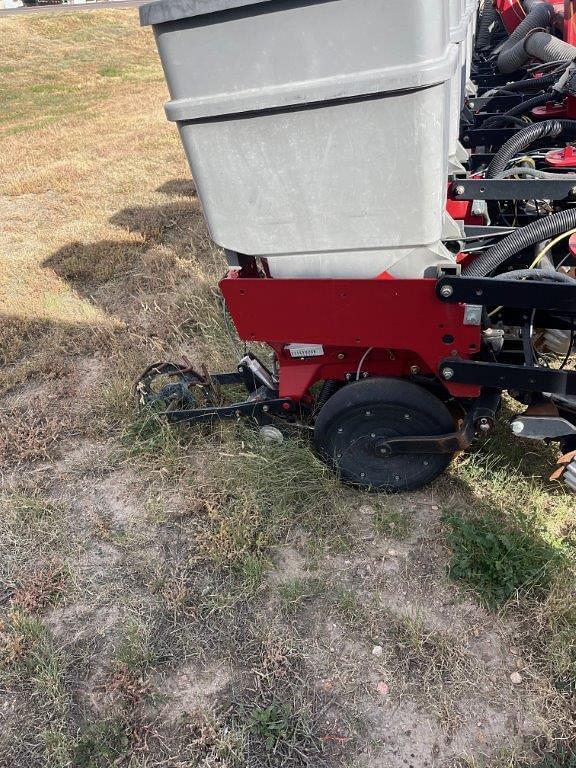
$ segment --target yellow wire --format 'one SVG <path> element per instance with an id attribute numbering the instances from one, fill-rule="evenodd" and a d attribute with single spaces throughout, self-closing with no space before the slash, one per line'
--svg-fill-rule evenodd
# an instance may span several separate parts
<path id="1" fill-rule="evenodd" d="M 576 233 L 576 228 L 571 230 L 560 235 L 554 239 L 537 255 L 535 259 L 532 263 L 529 268 L 532 269 L 536 267 L 540 263 L 543 258 L 555 245 L 566 237 Z"/>
<path id="2" fill-rule="evenodd" d="M 529 268 L 534 269 L 542 260 L 545 255 L 559 242 L 565 238 L 571 235 L 576 233 L 576 228 L 571 230 L 563 233 L 548 243 L 536 257 L 532 263 Z M 491 312 L 490 312 L 488 316 L 491 317 L 500 311 L 504 307 L 500 306 Z"/>

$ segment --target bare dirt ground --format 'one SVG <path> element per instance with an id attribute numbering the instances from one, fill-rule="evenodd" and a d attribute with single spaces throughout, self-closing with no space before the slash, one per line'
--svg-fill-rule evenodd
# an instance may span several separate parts
<path id="1" fill-rule="evenodd" d="M 137 411 L 130 383 L 149 362 L 183 354 L 214 369 L 233 364 L 241 347 L 225 325 L 216 286 L 225 262 L 209 240 L 175 128 L 164 120 L 165 87 L 149 31 L 138 29 L 135 11 L 86 13 L 0 19 L 4 53 L 1 65 L 0 307 L 0 522 L 2 619 L 0 625 L 0 765 L 7 768 L 128 766 L 135 768 L 318 766 L 373 768 L 574 766 L 576 653 L 575 572 L 576 517 L 574 499 L 545 480 L 554 452 L 504 438 L 504 429 L 473 453 L 459 458 L 445 477 L 421 493 L 394 497 L 360 494 L 339 486 L 301 439 L 266 447 L 249 425 L 222 424 L 211 430 L 172 430 Z"/>

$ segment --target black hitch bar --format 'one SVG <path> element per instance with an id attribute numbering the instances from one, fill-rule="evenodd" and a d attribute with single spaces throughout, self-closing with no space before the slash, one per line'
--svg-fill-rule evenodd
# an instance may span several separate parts
<path id="1" fill-rule="evenodd" d="M 537 281 L 457 276 L 447 276 L 439 279 L 436 286 L 436 295 L 444 303 L 463 303 L 477 305 L 510 307 L 519 309 L 542 310 L 568 314 L 576 316 L 576 284 Z"/>
<path id="2" fill-rule="evenodd" d="M 558 200 L 570 200 L 576 203 L 576 178 L 566 180 L 560 177 L 557 179 L 536 179 L 532 178 L 520 179 L 474 179 L 458 180 L 452 183 L 450 189 L 450 195 L 455 200 L 522 200 L 535 199 Z"/>
<path id="3" fill-rule="evenodd" d="M 166 411 L 161 414 L 172 424 L 191 422 L 209 421 L 215 418 L 225 419 L 242 418 L 257 418 L 266 415 L 273 415 L 286 417 L 294 414 L 297 409 L 296 402 L 289 398 L 266 397 L 256 400 L 248 400 L 225 406 L 218 406 L 194 409 L 174 411 Z"/>
<path id="4" fill-rule="evenodd" d="M 449 359 L 442 362 L 440 369 L 440 377 L 457 383 L 496 387 L 501 390 L 513 390 L 519 392 L 529 392 L 546 393 L 558 395 L 576 396 L 576 371 L 558 370 L 541 367 L 536 367 L 477 361 L 466 361 Z"/>

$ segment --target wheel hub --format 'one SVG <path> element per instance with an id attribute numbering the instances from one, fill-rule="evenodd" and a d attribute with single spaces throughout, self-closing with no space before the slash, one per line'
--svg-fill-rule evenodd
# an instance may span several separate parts
<path id="1" fill-rule="evenodd" d="M 406 381 L 389 379 L 374 379 L 349 385 L 332 397 L 320 413 L 315 426 L 315 440 L 321 454 L 346 482 L 376 490 L 398 491 L 421 487 L 439 474 L 450 462 L 452 454 L 414 452 L 398 454 L 391 450 L 388 441 L 398 438 L 442 435 L 451 432 L 454 427 L 452 417 L 442 402 L 425 390 Z"/>

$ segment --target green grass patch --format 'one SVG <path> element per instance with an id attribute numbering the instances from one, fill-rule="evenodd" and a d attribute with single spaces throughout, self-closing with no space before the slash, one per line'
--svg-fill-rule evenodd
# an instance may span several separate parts
<path id="1" fill-rule="evenodd" d="M 98 74 L 103 77 L 120 78 L 123 74 L 123 70 L 121 67 L 113 65 L 106 65 L 108 66 L 102 67 L 98 70 Z"/>
<path id="2" fill-rule="evenodd" d="M 450 577 L 473 590 L 481 602 L 493 609 L 499 608 L 518 593 L 530 592 L 537 596 L 545 595 L 550 586 L 552 577 L 563 561 L 562 554 L 543 539 L 540 532 L 525 518 L 517 515 L 513 521 L 503 519 L 500 515 L 488 513 L 478 517 L 463 517 L 453 514 L 444 516 L 443 521 L 448 529 L 447 541 L 453 552 L 449 566 Z"/>
<path id="3" fill-rule="evenodd" d="M 310 600 L 323 594 L 326 589 L 326 584 L 320 579 L 316 577 L 308 578 L 297 578 L 282 584 L 278 587 L 278 591 L 282 613 L 293 614 Z"/>
<path id="4" fill-rule="evenodd" d="M 121 764 L 128 756 L 131 751 L 131 742 L 129 726 L 122 718 L 101 720 L 90 724 L 80 735 L 74 748 L 74 760 L 73 765 L 77 768 L 108 768 L 108 766 Z"/>

